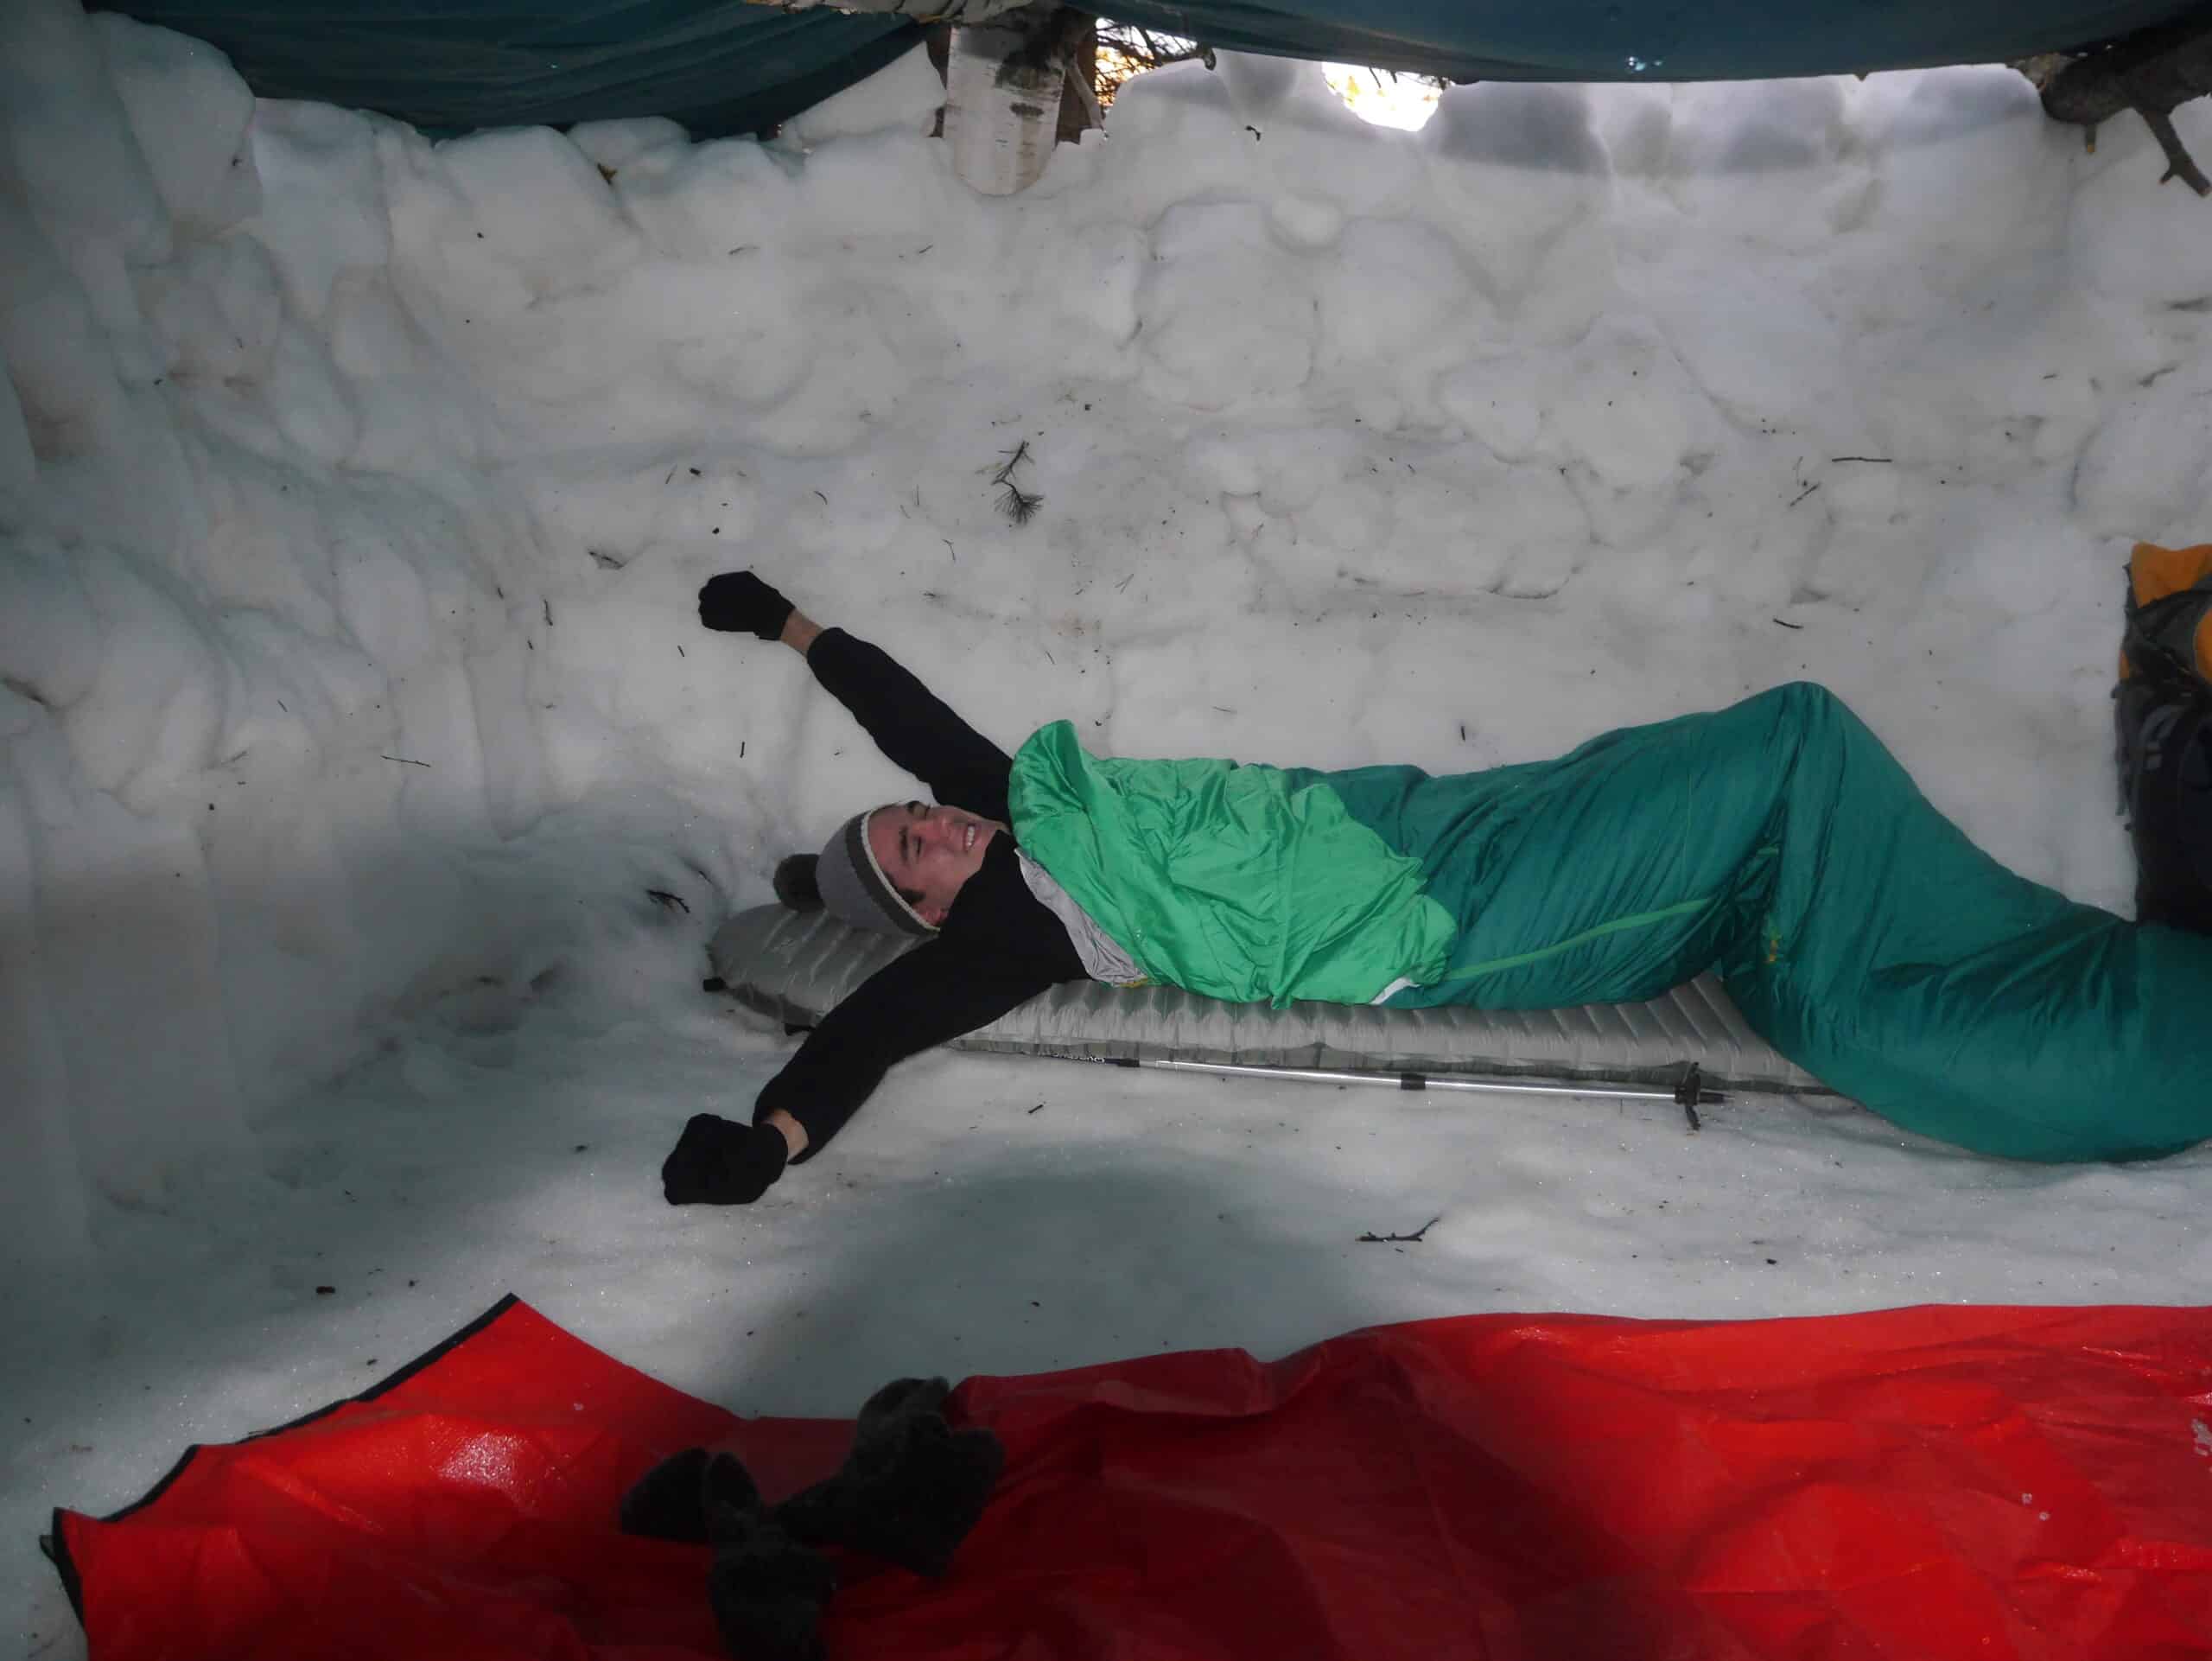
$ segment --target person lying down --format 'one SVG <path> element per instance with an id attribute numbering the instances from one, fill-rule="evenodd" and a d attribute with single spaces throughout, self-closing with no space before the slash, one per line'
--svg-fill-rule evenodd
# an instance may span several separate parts
<path id="1" fill-rule="evenodd" d="M 1719 974 L 1751 1026 L 1784 1056 L 1900 1126 L 1986 1154 L 2044 1161 L 2153 1158 L 2212 1135 L 2212 938 L 2121 919 L 2015 875 L 1976 848 L 1930 805 L 1879 741 L 1831 691 L 1808 682 L 1782 685 L 1723 709 L 1604 733 L 1557 760 L 1439 777 L 1398 765 L 1326 772 L 1215 760 L 1133 760 L 1090 755 L 1065 720 L 1041 725 L 1009 757 L 876 646 L 811 620 L 751 571 L 714 576 L 699 595 L 702 624 L 787 645 L 931 799 L 881 805 L 848 819 L 818 854 L 784 860 L 775 882 L 782 902 L 925 942 L 882 969 L 824 1018 L 758 1098 L 750 1123 L 694 1115 L 662 1169 L 668 1203 L 747 1204 L 834 1137 L 899 1060 L 988 1024 L 1058 981 L 1161 982 L 1223 999 L 1533 1009 L 1650 999 L 1709 969 Z"/>

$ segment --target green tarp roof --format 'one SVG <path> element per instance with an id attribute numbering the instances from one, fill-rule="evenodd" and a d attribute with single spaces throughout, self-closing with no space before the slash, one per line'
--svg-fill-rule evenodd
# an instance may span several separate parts
<path id="1" fill-rule="evenodd" d="M 436 131 L 650 115 L 671 117 L 700 137 L 762 130 L 887 63 L 920 39 L 919 26 L 885 16 L 782 12 L 737 0 L 141 0 L 116 9 L 208 41 L 226 53 L 257 93 L 376 110 Z M 2178 0 L 1823 0 L 1796 5 L 1756 0 L 1277 0 L 1277 3 L 1137 3 L 1116 7 L 1114 17 L 1220 48 L 1477 80 L 1569 80 L 1755 79 L 2011 59 L 2097 42 L 2207 9 Z"/>
<path id="2" fill-rule="evenodd" d="M 223 50 L 257 96 L 315 100 L 385 113 L 434 132 L 649 116 L 670 117 L 700 138 L 764 130 L 880 68 L 920 41 L 922 29 L 900 18 L 819 11 L 789 14 L 738 0 L 141 0 L 109 9 L 196 37 Z"/>

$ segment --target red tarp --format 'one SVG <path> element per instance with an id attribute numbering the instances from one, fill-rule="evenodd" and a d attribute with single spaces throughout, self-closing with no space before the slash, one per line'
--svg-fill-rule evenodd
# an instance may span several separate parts
<path id="1" fill-rule="evenodd" d="M 1484 1315 L 1367 1329 L 1262 1365 L 1239 1351 L 1183 1352 L 1046 1375 L 968 1379 L 947 1412 L 999 1433 L 1008 1459 L 995 1499 L 942 1583 L 848 1556 L 823 1631 L 830 1659 L 1461 1658 L 1977 1658 L 2202 1657 L 2212 1651 L 2212 1310 L 1933 1307 L 1818 1319 L 1726 1323 Z M 721 1655 L 703 1591 L 708 1549 L 622 1537 L 613 1524 L 619 1496 L 661 1457 L 702 1442 L 738 1450 L 771 1499 L 835 1467 L 850 1422 L 737 1418 L 617 1364 L 512 1301 L 371 1395 L 244 1444 L 194 1449 L 152 1497 L 109 1521 L 57 1513 L 58 1557 L 99 1661 L 159 1658 L 656 1658 Z M 855 1404 L 883 1379 L 854 1379 Z"/>

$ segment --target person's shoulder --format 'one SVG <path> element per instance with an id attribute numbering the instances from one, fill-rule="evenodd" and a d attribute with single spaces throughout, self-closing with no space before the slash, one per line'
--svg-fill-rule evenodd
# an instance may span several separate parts
<path id="1" fill-rule="evenodd" d="M 1033 908 L 1036 904 L 1020 875 L 1018 852 L 1012 834 L 1002 832 L 991 837 L 978 869 L 959 888 L 938 937 L 948 941 L 963 941 L 984 936 L 1020 913 L 1017 901 L 1027 901 Z"/>
<path id="2" fill-rule="evenodd" d="M 1042 974 L 1052 979 L 1082 978 L 1084 972 L 1063 925 L 1036 897 L 1021 874 L 1019 852 L 1011 834 L 993 837 L 981 868 L 961 887 L 938 939 L 951 953 L 1026 975 Z"/>

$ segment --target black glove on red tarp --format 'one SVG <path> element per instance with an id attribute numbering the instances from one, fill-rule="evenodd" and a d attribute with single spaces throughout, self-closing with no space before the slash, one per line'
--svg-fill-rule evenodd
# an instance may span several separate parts
<path id="1" fill-rule="evenodd" d="M 756 1201 L 783 1173 L 790 1152 L 783 1134 L 770 1123 L 741 1124 L 708 1113 L 694 1115 L 661 1169 L 664 1196 L 670 1205 L 692 1204 L 741 1205 Z"/>
<path id="2" fill-rule="evenodd" d="M 957 1548 L 978 1521 L 1003 1464 L 1004 1450 L 995 1433 L 982 1427 L 952 1429 L 941 1411 L 950 1390 L 944 1378 L 897 1379 L 872 1396 L 859 1414 L 854 1444 L 839 1471 L 763 1513 L 750 1476 L 733 1456 L 694 1448 L 666 1459 L 632 1486 L 620 1505 L 620 1524 L 626 1533 L 682 1542 L 725 1543 L 742 1525 L 764 1553 L 773 1540 L 760 1530 L 773 1529 L 800 1546 L 847 1546 L 923 1575 L 943 1575 Z"/>
<path id="3" fill-rule="evenodd" d="M 730 1655 L 774 1661 L 817 1661 L 823 1651 L 817 1629 L 823 1611 L 836 1586 L 834 1569 L 825 1558 L 794 1539 L 776 1518 L 763 1508 L 756 1486 L 741 1461 L 731 1454 L 693 1448 L 663 1461 L 632 1488 L 621 1503 L 619 1523 L 626 1533 L 714 1546 L 707 1583 L 709 1602 Z"/>
<path id="4" fill-rule="evenodd" d="M 944 1575 L 955 1550 L 978 1520 L 1003 1463 L 1003 1448 L 993 1431 L 976 1426 L 953 1431 L 940 1411 L 950 1386 L 938 1378 L 898 1379 L 874 1394 L 860 1412 L 854 1445 L 838 1473 L 783 1501 L 773 1515 L 794 1537 L 807 1543 L 845 1545 L 930 1577 Z"/>
<path id="5" fill-rule="evenodd" d="M 794 607 L 788 599 L 750 571 L 720 574 L 709 579 L 698 592 L 700 621 L 709 629 L 725 632 L 751 632 L 765 640 L 778 640 Z"/>

